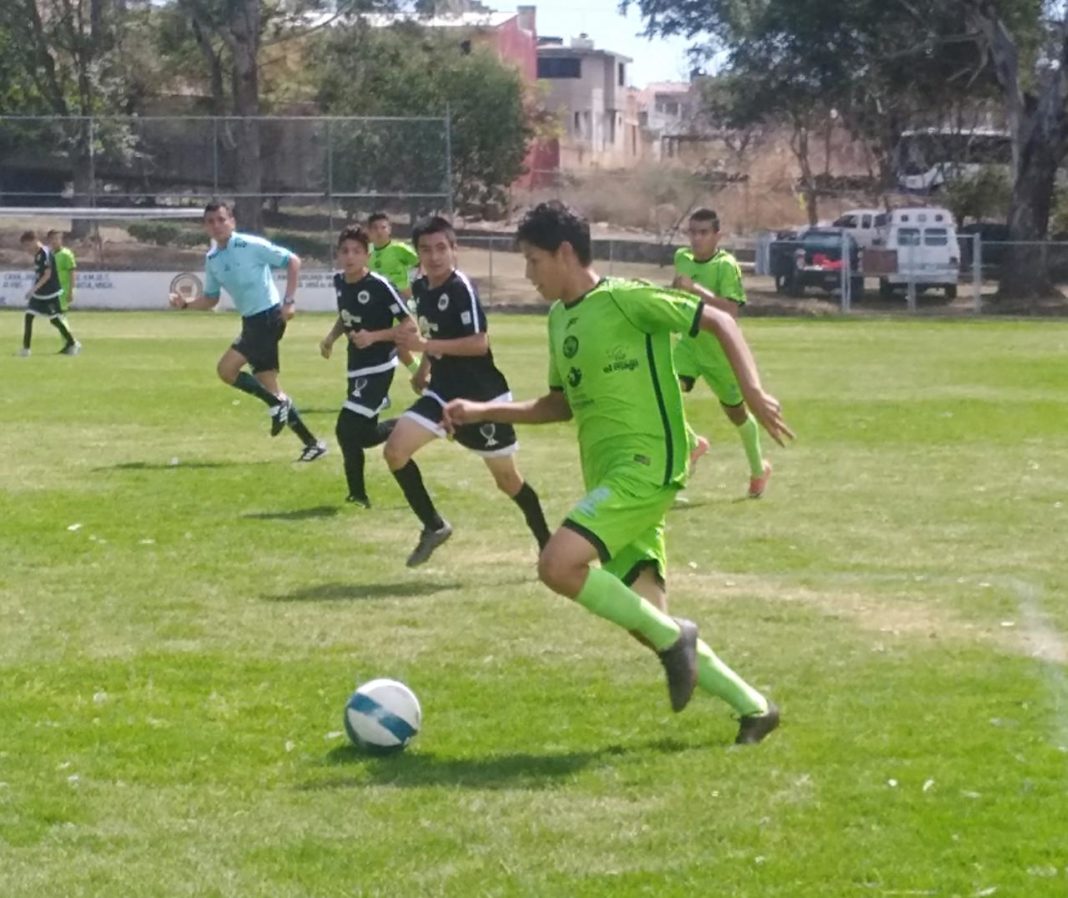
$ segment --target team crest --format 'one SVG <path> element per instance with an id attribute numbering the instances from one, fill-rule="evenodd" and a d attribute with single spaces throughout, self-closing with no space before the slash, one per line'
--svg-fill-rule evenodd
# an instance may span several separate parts
<path id="1" fill-rule="evenodd" d="M 357 301 L 361 304 L 367 304 L 370 300 L 370 295 L 369 291 L 365 290 L 360 290 L 357 295 Z"/>
<path id="2" fill-rule="evenodd" d="M 485 423 L 480 426 L 479 431 L 485 442 L 486 449 L 499 445 L 499 441 L 495 439 L 496 427 L 495 423 Z"/>
<path id="3" fill-rule="evenodd" d="M 579 340 L 573 335 L 568 335 L 563 342 L 562 349 L 564 356 L 569 359 L 574 357 L 577 353 L 579 346 Z"/>
<path id="4" fill-rule="evenodd" d="M 437 306 L 440 311 L 443 311 L 447 309 L 449 304 L 449 295 L 444 293 L 439 296 Z"/>
<path id="5" fill-rule="evenodd" d="M 362 398 L 362 390 L 365 389 L 368 383 L 368 378 L 364 377 L 354 379 L 353 387 L 351 394 L 353 398 Z"/>
<path id="6" fill-rule="evenodd" d="M 569 385 L 573 388 L 577 388 L 582 380 L 582 371 L 572 366 L 569 371 L 567 378 Z"/>

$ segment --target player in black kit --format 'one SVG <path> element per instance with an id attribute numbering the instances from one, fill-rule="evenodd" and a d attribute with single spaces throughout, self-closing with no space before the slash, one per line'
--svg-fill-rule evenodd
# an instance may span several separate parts
<path id="1" fill-rule="evenodd" d="M 509 385 L 494 363 L 488 340 L 486 318 L 473 283 L 457 268 L 455 231 L 446 219 L 435 216 L 416 225 L 411 235 L 424 273 L 413 285 L 419 329 L 403 326 L 396 330 L 397 347 L 424 354 L 413 384 L 422 395 L 398 420 L 384 447 L 386 462 L 423 527 L 418 543 L 406 562 L 410 568 L 422 564 L 452 535 L 452 528 L 437 512 L 424 485 L 420 471 L 412 458 L 422 446 L 447 434 L 442 426 L 443 408 L 451 400 L 461 398 L 482 401 L 510 399 Z M 540 547 L 544 546 L 550 536 L 537 494 L 521 477 L 514 458 L 518 445 L 514 429 L 510 425 L 479 424 L 456 428 L 455 441 L 482 457 L 500 489 L 517 503 Z"/>
<path id="2" fill-rule="evenodd" d="M 398 362 L 398 351 L 395 345 L 396 325 L 403 322 L 414 323 L 405 303 L 388 279 L 368 270 L 369 238 L 359 226 L 347 226 L 339 235 L 337 250 L 341 271 L 333 275 L 339 313 L 336 322 L 320 343 L 320 351 L 324 358 L 329 358 L 334 344 L 344 333 L 348 338 L 347 369 L 348 393 L 337 420 L 336 435 L 343 453 L 348 492 L 347 501 L 370 508 L 365 483 L 365 449 L 382 444 L 387 438 L 396 419 L 378 422 L 379 413 L 389 406 L 389 391 Z M 403 360 L 413 373 L 419 369 L 410 354 L 403 351 Z"/>

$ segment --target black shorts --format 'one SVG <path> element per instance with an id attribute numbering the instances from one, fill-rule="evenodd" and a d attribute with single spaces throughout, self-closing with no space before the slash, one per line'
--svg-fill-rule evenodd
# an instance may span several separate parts
<path id="1" fill-rule="evenodd" d="M 35 316 L 53 318 L 61 316 L 62 312 L 59 298 L 44 298 L 32 297 L 29 301 L 27 313 Z"/>
<path id="2" fill-rule="evenodd" d="M 372 420 L 390 405 L 389 392 L 394 376 L 394 368 L 386 371 L 348 378 L 348 393 L 342 408 Z"/>
<path id="3" fill-rule="evenodd" d="M 231 346 L 247 359 L 254 373 L 265 371 L 280 371 L 280 366 L 278 345 L 284 335 L 286 323 L 282 316 L 280 304 L 260 313 L 243 318 L 241 333 Z"/>
<path id="4" fill-rule="evenodd" d="M 495 457 L 512 455 L 518 450 L 517 437 L 513 426 L 509 424 L 482 423 L 460 426 L 455 433 L 455 441 L 482 457 Z M 413 404 L 402 416 L 413 420 L 442 438 L 448 434 L 441 425 L 443 415 L 443 404 L 432 395 L 424 395 Z M 495 400 L 506 401 L 511 399 L 511 393 L 506 393 Z"/>

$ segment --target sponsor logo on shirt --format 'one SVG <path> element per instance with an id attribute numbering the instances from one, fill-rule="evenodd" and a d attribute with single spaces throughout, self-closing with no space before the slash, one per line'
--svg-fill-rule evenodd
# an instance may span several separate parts
<path id="1" fill-rule="evenodd" d="M 635 358 L 628 358 L 624 349 L 620 347 L 616 347 L 609 352 L 610 360 L 608 364 L 604 366 L 603 373 L 607 374 L 618 371 L 633 371 L 639 367 L 639 361 Z"/>
<path id="2" fill-rule="evenodd" d="M 582 379 L 582 372 L 578 368 L 572 367 L 569 370 L 567 377 L 568 383 L 572 388 L 578 387 Z"/>

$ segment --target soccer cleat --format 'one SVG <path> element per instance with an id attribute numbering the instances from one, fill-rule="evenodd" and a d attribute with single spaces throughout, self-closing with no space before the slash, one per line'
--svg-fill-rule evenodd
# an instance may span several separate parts
<path id="1" fill-rule="evenodd" d="M 768 709 L 764 714 L 758 715 L 754 714 L 745 716 L 739 718 L 739 730 L 734 744 L 756 744 L 760 742 L 769 734 L 778 727 L 780 720 L 779 708 L 773 703 L 769 702 Z"/>
<path id="2" fill-rule="evenodd" d="M 320 440 L 305 446 L 297 460 L 299 462 L 312 462 L 320 458 L 326 454 L 328 450 L 327 444 L 324 441 Z"/>
<path id="3" fill-rule="evenodd" d="M 678 712 L 682 711 L 690 701 L 697 683 L 698 671 L 696 646 L 698 635 L 697 624 L 684 619 L 676 618 L 680 631 L 680 635 L 674 644 L 658 654 L 667 676 L 670 700 L 673 711 Z"/>
<path id="4" fill-rule="evenodd" d="M 406 563 L 408 567 L 416 567 L 428 561 L 434 551 L 451 537 L 454 529 L 445 521 L 442 527 L 437 530 L 432 530 L 428 528 L 423 529 L 416 547 L 409 556 Z"/>
<path id="5" fill-rule="evenodd" d="M 764 460 L 763 467 L 763 474 L 760 476 L 751 477 L 748 492 L 748 498 L 753 499 L 760 499 L 765 492 L 772 473 L 772 466 L 770 462 Z"/>
<path id="6" fill-rule="evenodd" d="M 270 433 L 272 437 L 279 435 L 284 430 L 289 418 L 289 414 L 293 407 L 292 401 L 287 397 L 278 404 L 270 408 L 271 424 Z"/>
<path id="7" fill-rule="evenodd" d="M 696 436 L 695 445 L 690 453 L 689 462 L 689 474 L 692 476 L 695 470 L 696 465 L 700 458 L 708 452 L 710 447 L 710 441 L 706 438 L 702 436 Z"/>
<path id="8" fill-rule="evenodd" d="M 18 350 L 17 355 L 20 357 L 27 357 L 31 356 L 31 350 L 27 347 L 23 347 Z"/>
<path id="9" fill-rule="evenodd" d="M 82 346 L 79 341 L 75 341 L 63 347 L 59 352 L 60 355 L 73 356 L 77 355 L 81 352 Z"/>
<path id="10" fill-rule="evenodd" d="M 366 509 L 371 509 L 371 504 L 368 497 L 364 496 L 357 496 L 350 493 L 346 498 L 347 503 L 358 505 Z"/>

